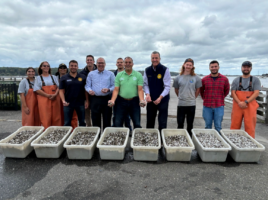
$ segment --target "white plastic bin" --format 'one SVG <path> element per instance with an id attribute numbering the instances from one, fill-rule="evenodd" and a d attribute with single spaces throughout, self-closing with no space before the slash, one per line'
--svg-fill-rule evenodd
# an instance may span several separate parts
<path id="1" fill-rule="evenodd" d="M 123 160 L 125 155 L 125 151 L 127 143 L 129 136 L 129 129 L 127 128 L 119 128 L 107 127 L 102 134 L 97 144 L 97 148 L 99 148 L 100 156 L 101 159 L 104 160 Z M 102 145 L 104 138 L 104 137 L 110 133 L 113 133 L 118 131 L 123 131 L 127 133 L 125 141 L 123 145 L 122 146 L 108 145 Z"/>
<path id="2" fill-rule="evenodd" d="M 166 158 L 169 161 L 190 161 L 191 159 L 192 150 L 196 149 L 195 148 L 193 143 L 191 139 L 189 134 L 186 129 L 162 129 L 161 133 L 162 137 L 162 140 L 165 148 Z M 165 137 L 171 136 L 175 136 L 176 135 L 181 135 L 186 136 L 187 142 L 188 140 L 189 147 L 169 146 L 167 146 L 166 142 Z"/>
<path id="3" fill-rule="evenodd" d="M 224 129 L 220 131 L 224 139 L 231 145 L 232 149 L 229 153 L 233 159 L 237 162 L 258 162 L 260 158 L 261 154 L 265 149 L 265 147 L 253 138 L 246 132 L 242 130 L 236 130 Z M 234 143 L 231 142 L 225 134 L 233 134 L 235 133 L 239 133 L 237 134 L 245 136 L 249 138 L 250 138 L 252 142 L 256 144 L 259 147 L 257 148 L 241 148 L 237 147 Z"/>
<path id="4" fill-rule="evenodd" d="M 37 137 L 41 134 L 44 129 L 44 127 L 40 126 L 25 126 L 18 129 L 18 130 L 10 135 L 4 139 L 3 138 L 0 142 L 0 147 L 2 150 L 5 157 L 21 158 L 25 158 L 33 149 L 33 147 L 31 147 L 31 142 Z M 18 132 L 29 130 L 34 131 L 32 130 L 36 130 L 39 131 L 28 140 L 21 144 L 14 144 L 6 143 L 9 141 L 17 135 Z"/>
<path id="5" fill-rule="evenodd" d="M 230 145 L 225 141 L 215 129 L 192 129 L 192 136 L 193 142 L 198 153 L 203 162 L 225 162 L 227 157 L 228 153 L 231 149 Z M 215 135 L 222 143 L 224 146 L 224 148 L 207 148 L 203 147 L 203 146 L 197 138 L 195 135 L 199 133 L 207 133 Z"/>
<path id="6" fill-rule="evenodd" d="M 39 158 L 59 158 L 63 151 L 64 150 L 63 145 L 69 135 L 72 130 L 72 127 L 66 126 L 51 126 L 45 130 L 43 134 L 42 134 L 30 144 L 32 145 L 30 146 L 34 147 L 36 155 Z M 56 144 L 38 144 L 42 137 L 46 135 L 50 132 L 56 129 L 63 129 L 68 131 L 64 137 Z"/>
<path id="7" fill-rule="evenodd" d="M 133 152 L 134 160 L 141 161 L 157 161 L 158 159 L 158 154 L 159 150 L 161 147 L 161 143 L 160 134 L 158 129 L 151 129 L 139 128 L 135 128 L 132 134 L 131 144 L 131 148 L 133 148 Z M 135 133 L 139 131 L 153 133 L 153 132 L 157 132 L 158 136 L 158 142 L 159 142 L 158 146 L 134 146 L 134 143 Z"/>
<path id="8" fill-rule="evenodd" d="M 91 159 L 94 153 L 99 136 L 100 130 L 100 128 L 98 127 L 76 127 L 70 136 L 66 141 L 64 144 L 64 148 L 66 148 L 68 157 L 70 159 Z M 84 131 L 95 132 L 97 133 L 93 141 L 90 145 L 68 145 L 69 141 L 72 140 L 75 135 L 79 132 L 86 132 Z"/>

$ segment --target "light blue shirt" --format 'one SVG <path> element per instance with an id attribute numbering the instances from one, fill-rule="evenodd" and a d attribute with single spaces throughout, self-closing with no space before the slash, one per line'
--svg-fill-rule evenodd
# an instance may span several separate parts
<path id="1" fill-rule="evenodd" d="M 115 77 L 113 72 L 106 70 L 100 72 L 97 70 L 93 70 L 95 71 L 92 71 L 88 74 L 86 83 L 85 88 L 85 89 L 88 93 L 90 90 L 94 91 L 95 95 L 98 96 L 105 96 L 110 94 L 113 92 L 114 88 Z M 110 89 L 110 92 L 106 93 L 102 93 L 101 90 L 105 88 Z"/>

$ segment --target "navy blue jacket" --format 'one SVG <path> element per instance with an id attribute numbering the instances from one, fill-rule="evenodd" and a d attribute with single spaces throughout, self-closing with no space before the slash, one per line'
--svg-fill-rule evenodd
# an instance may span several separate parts
<path id="1" fill-rule="evenodd" d="M 89 72 L 88 67 L 87 69 L 87 65 L 83 70 L 78 73 L 81 74 L 82 74 L 87 77 Z M 93 70 L 96 70 L 97 68 L 97 67 L 94 63 Z"/>
<path id="2" fill-rule="evenodd" d="M 164 83 L 163 78 L 165 74 L 167 67 L 166 67 L 160 63 L 159 63 L 156 68 L 156 70 L 155 72 L 152 65 L 146 68 L 145 71 L 148 81 L 149 91 L 150 89 L 150 94 L 152 101 L 155 101 L 160 96 L 164 89 Z M 161 101 L 161 102 L 168 101 L 170 97 L 168 93 Z"/>

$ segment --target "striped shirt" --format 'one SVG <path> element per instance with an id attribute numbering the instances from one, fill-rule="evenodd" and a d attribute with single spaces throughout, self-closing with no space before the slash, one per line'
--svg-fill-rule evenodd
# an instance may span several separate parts
<path id="1" fill-rule="evenodd" d="M 93 70 L 95 71 L 92 71 L 88 74 L 86 82 L 85 89 L 87 92 L 92 91 L 94 91 L 95 95 L 98 96 L 104 96 L 108 95 L 112 93 L 114 89 L 114 85 L 115 77 L 113 72 L 106 70 L 100 72 L 97 70 Z M 101 90 L 105 88 L 110 89 L 110 92 L 106 93 L 102 93 Z"/>
<path id="2" fill-rule="evenodd" d="M 200 94 L 203 100 L 203 105 L 207 107 L 211 107 L 215 108 L 217 107 L 224 106 L 224 99 L 229 93 L 230 87 L 229 82 L 226 76 L 222 75 L 219 73 L 218 77 L 214 80 L 212 76 L 210 75 L 205 76 L 202 80 L 202 86 L 200 89 Z"/>

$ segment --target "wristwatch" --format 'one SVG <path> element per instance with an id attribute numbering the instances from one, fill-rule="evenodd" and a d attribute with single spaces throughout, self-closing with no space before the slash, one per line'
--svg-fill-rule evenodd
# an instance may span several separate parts
<path id="1" fill-rule="evenodd" d="M 249 103 L 246 99 L 245 102 L 247 105 Z"/>

